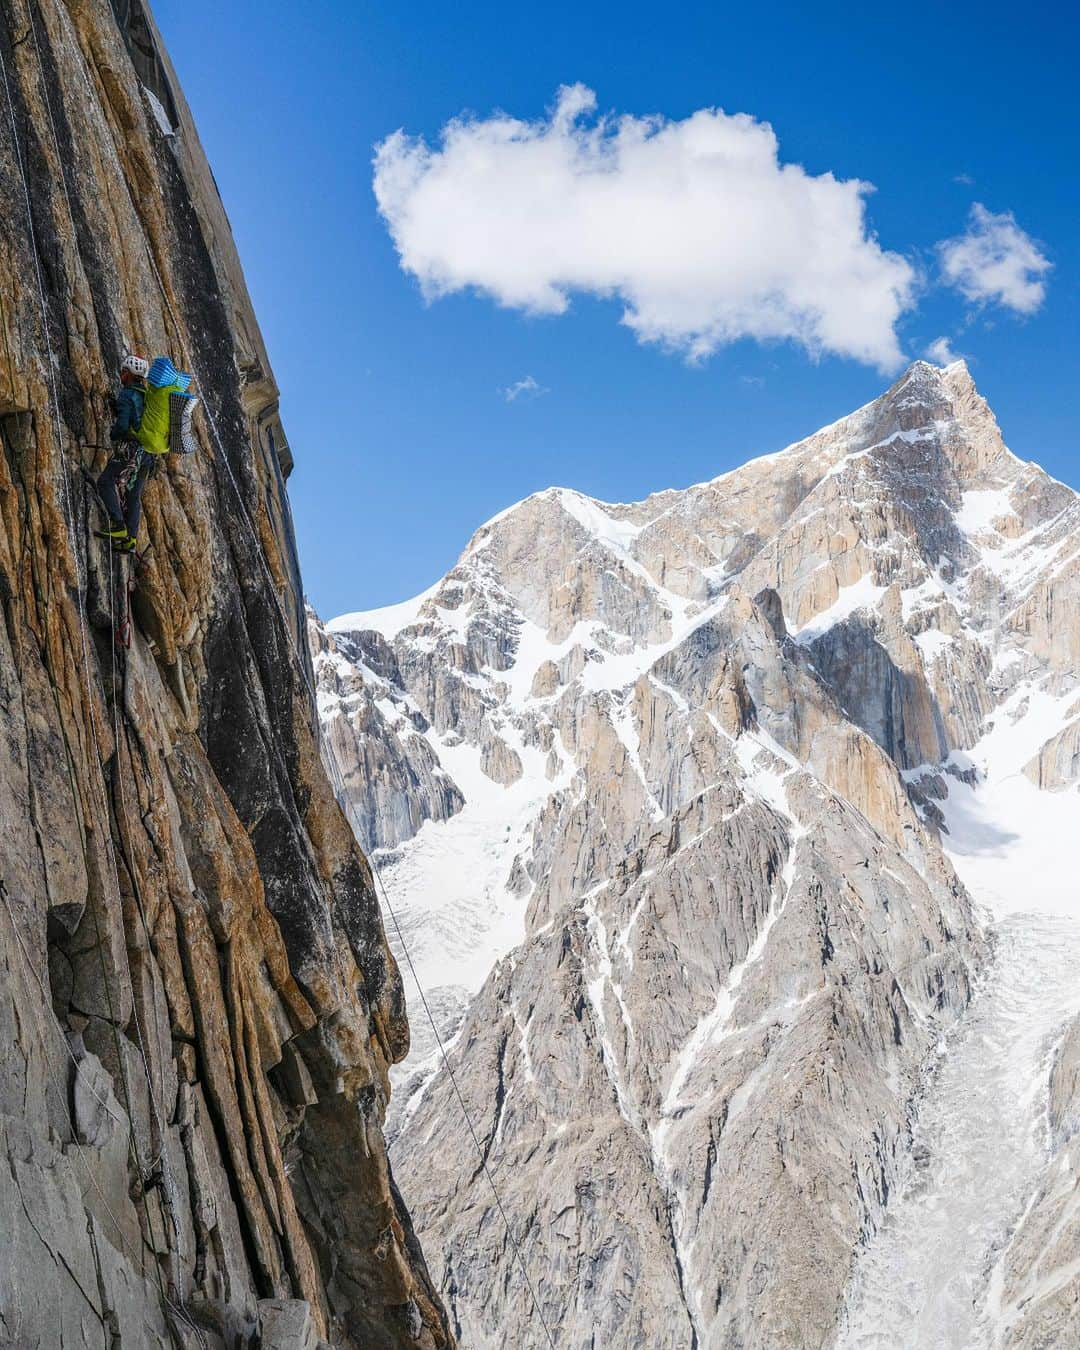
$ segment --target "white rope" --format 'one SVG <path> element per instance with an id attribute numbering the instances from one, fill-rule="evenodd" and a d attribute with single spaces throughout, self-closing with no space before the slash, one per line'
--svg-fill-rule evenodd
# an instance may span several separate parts
<path id="1" fill-rule="evenodd" d="M 494 1197 L 518 1265 L 529 1292 L 533 1307 L 539 1319 L 549 1346 L 554 1350 L 554 1340 L 548 1326 L 536 1291 L 525 1264 L 521 1248 L 514 1233 L 506 1210 L 469 1112 L 445 1047 L 421 984 L 397 917 L 375 865 L 371 863 L 372 872 L 386 908 L 390 914 L 398 939 L 406 958 L 411 974 L 438 1045 L 442 1061 L 452 1085 L 480 1160 L 480 1164 Z"/>
<path id="2" fill-rule="evenodd" d="M 452 1084 L 478 1155 L 482 1169 L 493 1194 L 509 1240 L 549 1346 L 554 1350 L 554 1342 L 505 1208 L 450 1062 L 425 993 L 421 984 L 404 935 L 373 858 L 369 857 L 368 862 L 385 907 L 390 915 L 423 1007 L 440 1050 L 442 1059 Z M 313 704 L 315 733 L 321 744 L 322 734 L 317 712 L 317 696 L 312 682 L 308 680 L 306 665 L 302 655 L 291 641 L 290 627 L 275 588 L 253 525 L 227 457 L 222 448 L 208 400 L 204 400 L 218 458 L 224 463 L 237 498 L 241 506 L 255 549 L 279 606 L 283 625 Z M 332 747 L 327 747 L 327 753 L 321 757 L 328 766 L 335 781 L 335 796 L 343 813 L 349 819 L 344 803 L 344 789 Z M 181 343 L 182 337 L 155 263 L 151 255 L 152 265 Z"/>
<path id="3" fill-rule="evenodd" d="M 548 1344 L 554 1349 L 554 1342 L 499 1192 L 451 1065 L 396 914 L 391 904 L 374 859 L 369 857 L 368 862 L 385 907 L 391 918 L 417 990 L 478 1154 L 483 1171 L 491 1189 Z M 203 399 L 218 459 L 224 463 L 271 591 L 277 600 L 282 623 L 313 704 L 315 734 L 322 744 L 322 733 L 317 711 L 317 697 L 313 683 L 308 680 L 306 661 L 292 641 L 291 628 L 272 579 L 251 518 L 220 440 L 209 401 Z M 154 259 L 147 243 L 148 256 L 180 345 L 184 364 L 191 364 L 189 355 L 184 352 L 183 335 Z M 346 818 L 345 791 L 331 746 L 321 758 L 335 781 L 335 795 Z"/>

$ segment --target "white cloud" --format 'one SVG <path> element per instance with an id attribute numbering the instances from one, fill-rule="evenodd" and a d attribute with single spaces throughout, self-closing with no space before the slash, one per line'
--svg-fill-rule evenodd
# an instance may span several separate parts
<path id="1" fill-rule="evenodd" d="M 891 370 L 902 359 L 894 325 L 912 300 L 915 272 L 905 258 L 882 249 L 865 221 L 865 199 L 871 185 L 781 163 L 773 128 L 746 115 L 703 109 L 678 122 L 659 117 L 596 117 L 596 95 L 580 84 L 560 89 L 554 110 L 544 120 L 524 121 L 499 113 L 486 118 L 461 117 L 446 124 L 437 149 L 399 130 L 376 147 L 374 190 L 405 270 L 415 275 L 429 299 L 472 288 L 503 305 L 536 314 L 562 314 L 575 293 L 616 298 L 624 304 L 622 319 L 642 342 L 655 342 L 698 360 L 740 338 L 795 341 L 814 354 L 832 352 Z"/>
<path id="2" fill-rule="evenodd" d="M 530 374 L 508 386 L 502 390 L 505 400 L 509 403 L 516 402 L 520 397 L 531 398 L 537 398 L 551 391 L 543 386 Z"/>
<path id="3" fill-rule="evenodd" d="M 940 365 L 948 365 L 961 359 L 960 355 L 954 351 L 948 338 L 944 336 L 939 336 L 930 343 L 925 350 L 925 356 Z"/>
<path id="4" fill-rule="evenodd" d="M 1046 292 L 1045 275 L 1052 265 L 1035 242 L 1017 223 L 1011 212 L 993 213 L 979 202 L 971 207 L 968 226 L 964 234 L 938 244 L 942 272 L 946 281 L 970 301 L 982 304 L 994 302 L 1022 314 L 1031 314 L 1041 306 Z"/>
<path id="5" fill-rule="evenodd" d="M 953 182 L 965 186 L 970 186 L 974 185 L 975 180 L 970 174 L 963 172 L 953 176 Z"/>

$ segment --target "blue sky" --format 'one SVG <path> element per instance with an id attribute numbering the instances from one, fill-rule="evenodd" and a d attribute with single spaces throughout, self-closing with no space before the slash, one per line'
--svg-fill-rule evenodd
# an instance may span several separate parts
<path id="1" fill-rule="evenodd" d="M 782 163 L 873 184 L 865 222 L 881 249 L 908 260 L 913 299 L 891 329 L 905 357 L 920 356 L 941 335 L 967 357 L 1014 450 L 1077 486 L 1080 419 L 1075 401 L 1080 195 L 1076 173 L 1075 37 L 1059 7 L 957 4 L 915 14 L 908 7 L 549 4 L 536 6 L 236 1 L 161 0 L 154 6 L 223 194 L 282 394 L 283 415 L 298 464 L 289 484 L 309 597 L 323 616 L 398 601 L 426 587 L 450 567 L 476 525 L 516 499 L 555 483 L 617 501 L 711 477 L 756 454 L 777 449 L 876 395 L 890 380 L 871 362 L 825 349 L 815 357 L 794 342 L 740 337 L 695 363 L 619 323 L 626 300 L 574 291 L 565 314 L 540 316 L 465 289 L 428 302 L 401 265 L 372 191 L 373 148 L 399 128 L 437 148 L 446 121 L 466 113 L 483 134 L 497 110 L 530 123 L 548 118 L 560 87 L 580 82 L 595 92 L 600 113 L 659 115 L 677 124 L 700 109 L 718 108 L 772 124 Z M 1008 212 L 1050 263 L 1043 301 L 1025 314 L 994 296 L 975 301 L 940 283 L 939 241 L 963 236 L 977 201 L 996 219 Z M 438 208 L 427 216 L 408 198 L 410 245 L 462 284 L 496 263 L 452 253 Z M 622 212 L 610 224 L 612 258 L 569 259 L 602 279 L 620 262 Z M 497 180 L 473 204 L 484 220 L 498 215 Z M 530 376 L 543 389 L 507 401 L 504 391 Z M 648 287 L 667 272 L 663 252 L 646 263 Z M 670 253 L 693 275 L 694 259 L 677 239 Z M 521 265 L 546 252 L 542 235 Z"/>

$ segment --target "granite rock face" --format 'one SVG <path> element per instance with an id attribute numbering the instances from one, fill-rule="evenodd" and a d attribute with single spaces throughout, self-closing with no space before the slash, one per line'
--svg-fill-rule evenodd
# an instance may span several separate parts
<path id="1" fill-rule="evenodd" d="M 918 1106 L 934 1091 L 936 1058 L 989 969 L 987 923 L 953 867 L 1007 848 L 1009 832 L 968 833 L 986 785 L 1075 801 L 1076 624 L 1065 617 L 1080 597 L 1079 506 L 1074 492 L 1011 455 L 965 367 L 916 364 L 879 399 L 794 446 L 704 484 L 628 504 L 601 503 L 560 488 L 535 495 L 482 526 L 445 579 L 412 603 L 333 619 L 326 632 L 382 706 L 404 710 L 464 800 L 451 815 L 428 786 L 384 809 L 411 827 L 376 855 L 449 1050 L 451 1063 L 555 1344 L 781 1349 L 835 1344 L 857 1255 L 872 1242 L 907 1176 Z M 432 1038 L 417 1036 L 389 1126 L 406 1193 L 439 1260 L 436 1275 L 461 1342 L 478 1347 L 548 1343 Z M 342 765 L 387 751 L 359 740 Z M 319 663 L 320 690 L 329 694 L 341 673 Z"/>
<path id="2" fill-rule="evenodd" d="M 390 847 L 413 836 L 425 820 L 445 820 L 460 810 L 465 801 L 460 790 L 440 764 L 425 735 L 431 726 L 412 699 L 403 695 L 393 653 L 377 640 L 367 647 L 327 633 L 311 610 L 307 611 L 311 651 L 319 674 L 318 693 L 319 715 L 341 797 L 360 843 L 367 850 Z"/>
<path id="3" fill-rule="evenodd" d="M 0 1148 L 0 1341 L 20 1346 L 443 1346 L 452 1340 L 390 1170 L 380 1126 L 389 1096 L 388 1069 L 410 1046 L 401 980 L 385 939 L 369 870 L 323 773 L 297 562 L 284 480 L 293 463 L 277 412 L 277 392 L 221 204 L 173 70 L 142 0 L 11 0 L 0 17 L 5 86 L 0 92 L 0 662 L 0 962 Z M 102 394 L 130 349 L 170 353 L 197 376 L 199 454 L 167 459 L 146 491 L 143 538 L 153 552 L 130 592 L 130 649 L 114 640 L 127 609 L 131 569 L 92 534 L 104 523 L 82 471 L 100 472 L 110 416 Z"/>
<path id="4" fill-rule="evenodd" d="M 1080 1255 L 1080 1211 L 1076 1182 L 1080 1168 L 1080 1019 L 1073 1020 L 1054 1052 L 1050 1076 L 1048 1122 L 1050 1133 L 1050 1155 L 1043 1177 L 1020 1226 L 1012 1234 L 1003 1259 L 1003 1293 L 1006 1306 L 1016 1314 L 1004 1341 L 1007 1350 L 1033 1350 L 1042 1346 L 1068 1345 L 1080 1341 L 1080 1303 L 1075 1272 Z"/>

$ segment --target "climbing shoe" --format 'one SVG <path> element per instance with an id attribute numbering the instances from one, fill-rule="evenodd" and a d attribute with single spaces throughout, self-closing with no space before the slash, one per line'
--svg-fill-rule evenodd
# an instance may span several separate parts
<path id="1" fill-rule="evenodd" d="M 114 552 L 134 553 L 136 549 L 136 539 L 132 536 L 124 525 L 112 525 L 109 529 L 94 532 L 97 537 L 107 540 L 111 543 Z"/>

